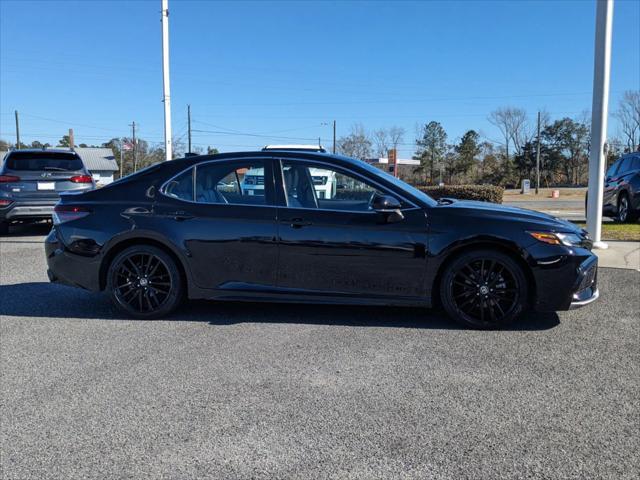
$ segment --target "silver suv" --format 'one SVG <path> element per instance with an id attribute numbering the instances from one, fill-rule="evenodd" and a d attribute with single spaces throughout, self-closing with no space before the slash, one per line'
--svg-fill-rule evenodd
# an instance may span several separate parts
<path id="1" fill-rule="evenodd" d="M 51 218 L 55 204 L 59 201 L 60 193 L 72 191 L 85 191 L 95 188 L 95 183 L 78 154 L 72 151 L 54 150 L 15 150 L 8 153 L 0 170 L 0 234 L 6 234 L 10 224 L 37 221 Z"/>

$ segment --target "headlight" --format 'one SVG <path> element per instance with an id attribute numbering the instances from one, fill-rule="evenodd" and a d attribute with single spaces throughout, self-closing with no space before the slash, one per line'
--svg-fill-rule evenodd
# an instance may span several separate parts
<path id="1" fill-rule="evenodd" d="M 532 236 L 539 241 L 549 244 L 554 245 L 579 246 L 583 243 L 583 239 L 579 235 L 572 233 L 562 233 L 540 232 L 527 232 Z"/>

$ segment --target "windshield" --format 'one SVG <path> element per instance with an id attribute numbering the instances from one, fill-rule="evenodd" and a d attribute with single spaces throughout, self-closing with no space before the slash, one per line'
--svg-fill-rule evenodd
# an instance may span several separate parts
<path id="1" fill-rule="evenodd" d="M 83 169 L 83 164 L 81 159 L 73 154 L 49 152 L 12 152 L 6 160 L 6 168 L 11 170 L 30 171 L 55 170 L 66 171 L 75 171 Z"/>
<path id="2" fill-rule="evenodd" d="M 394 176 L 380 169 L 362 161 L 358 161 L 360 166 L 366 169 L 372 174 L 384 177 L 384 179 L 422 201 L 429 206 L 436 206 L 437 202 L 425 193 Z"/>

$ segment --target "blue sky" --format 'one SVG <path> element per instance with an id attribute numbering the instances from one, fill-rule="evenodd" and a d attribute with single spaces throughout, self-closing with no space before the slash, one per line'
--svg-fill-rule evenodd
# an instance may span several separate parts
<path id="1" fill-rule="evenodd" d="M 301 143 L 319 136 L 329 146 L 332 119 L 338 120 L 338 136 L 347 134 L 354 123 L 362 123 L 369 131 L 398 124 L 407 130 L 401 156 L 411 156 L 417 124 L 440 120 L 452 141 L 472 127 L 491 140 L 500 136 L 485 118 L 496 107 L 508 105 L 523 107 L 534 117 L 536 109 L 546 109 L 552 117 L 577 116 L 591 106 L 595 5 L 594 1 L 339 2 L 227 2 L 170 0 L 171 78 L 174 135 L 186 141 L 186 104 L 191 103 L 195 146 L 213 145 L 224 151 L 251 149 L 269 143 Z M 53 143 L 73 126 L 77 143 L 101 143 L 112 137 L 129 135 L 131 120 L 137 121 L 140 136 L 154 143 L 162 142 L 163 109 L 162 104 L 160 1 L 0 1 L 0 138 L 15 140 L 13 110 L 20 110 L 22 141 L 42 140 Z M 640 1 L 615 0 L 610 107 L 614 109 L 623 90 L 640 88 Z M 270 135 L 274 138 L 241 135 L 237 133 Z M 615 120 L 608 131 L 616 134 Z"/>

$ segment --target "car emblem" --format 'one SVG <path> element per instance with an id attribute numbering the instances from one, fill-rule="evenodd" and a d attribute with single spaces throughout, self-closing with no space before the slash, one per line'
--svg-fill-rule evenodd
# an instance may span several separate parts
<path id="1" fill-rule="evenodd" d="M 46 178 L 51 177 L 52 174 L 48 172 L 45 172 L 41 174 L 41 178 L 42 177 Z"/>

